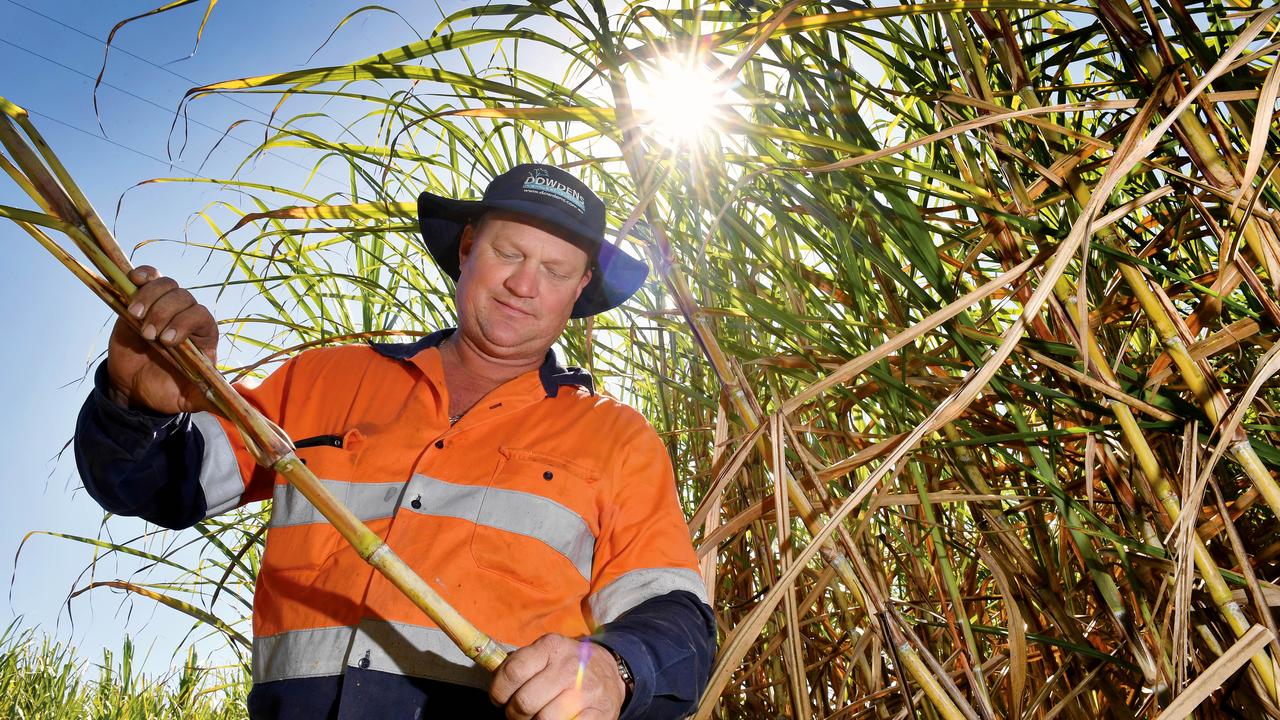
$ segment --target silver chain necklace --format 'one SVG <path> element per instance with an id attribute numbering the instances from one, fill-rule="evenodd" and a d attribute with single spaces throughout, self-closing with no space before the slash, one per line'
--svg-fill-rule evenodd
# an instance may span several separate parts
<path id="1" fill-rule="evenodd" d="M 451 426 L 456 424 L 462 417 L 464 413 L 458 413 L 460 414 L 449 416 L 449 423 Z"/>

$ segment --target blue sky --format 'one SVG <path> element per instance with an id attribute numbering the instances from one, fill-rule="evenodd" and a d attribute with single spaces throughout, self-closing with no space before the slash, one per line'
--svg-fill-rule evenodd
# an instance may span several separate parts
<path id="1" fill-rule="evenodd" d="M 0 94 L 25 107 L 102 215 L 116 219 L 116 235 L 124 247 L 152 240 L 134 254 L 135 262 L 154 264 L 186 284 L 217 279 L 218 264 L 199 275 L 205 255 L 170 241 L 184 237 L 211 240 L 212 232 L 192 214 L 225 193 L 210 185 L 168 184 L 129 189 L 141 180 L 170 176 L 226 177 L 262 132 L 261 125 L 242 125 L 203 168 L 196 171 L 223 129 L 237 119 L 263 120 L 274 98 L 202 98 L 191 107 L 190 133 L 185 151 L 171 165 L 165 149 L 175 106 L 192 85 L 273 71 L 348 61 L 416 39 L 404 21 L 388 14 L 370 13 L 349 24 L 309 63 L 308 56 L 356 3 L 322 2 L 252 3 L 227 0 L 217 5 L 198 52 L 188 60 L 204 4 L 137 22 L 117 34 L 114 50 L 99 95 L 102 129 L 94 115 L 90 90 L 103 58 L 102 42 L 116 21 L 162 4 L 158 2 L 0 0 Z M 101 647 L 118 648 L 125 633 L 134 634 L 151 673 L 165 670 L 189 623 L 174 611 L 103 589 L 62 604 L 93 556 L 86 546 L 51 537 L 33 537 L 14 566 L 11 561 L 25 533 L 40 530 L 94 536 L 101 532 L 102 513 L 81 488 L 68 449 L 76 414 L 88 388 L 85 378 L 104 350 L 110 323 L 109 312 L 26 235 L 9 223 L 1 223 L 0 242 L 6 257 L 0 277 L 0 305 L 10 309 L 6 340 L 0 344 L 0 381 L 8 411 L 0 422 L 0 456 L 7 458 L 0 476 L 0 555 L 12 577 L 2 620 L 21 615 L 23 624 L 74 642 L 91 662 L 101 657 Z M 246 175 L 284 185 L 302 182 L 305 171 L 295 158 L 277 156 L 258 161 Z M 442 16 L 438 5 L 418 2 L 382 2 L 399 10 L 425 35 Z M 141 534 L 143 523 L 119 518 L 109 525 L 116 539 Z M 0 183 L 0 203 L 30 206 L 6 180 Z M 115 579 L 119 567 L 108 561 L 99 567 L 98 579 Z M 318 194 L 336 185 L 321 176 L 308 188 Z M 235 309 L 236 298 L 228 297 L 214 311 Z M 115 204 L 124 194 L 118 219 Z"/>

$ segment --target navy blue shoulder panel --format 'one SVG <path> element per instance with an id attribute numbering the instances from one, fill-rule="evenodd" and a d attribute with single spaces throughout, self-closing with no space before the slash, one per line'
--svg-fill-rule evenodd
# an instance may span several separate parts
<path id="1" fill-rule="evenodd" d="M 431 333 L 412 343 L 388 343 L 368 342 L 369 346 L 383 356 L 399 360 L 409 360 L 423 350 L 429 348 L 438 346 L 456 330 L 452 328 L 446 328 Z"/>
<path id="2" fill-rule="evenodd" d="M 576 367 L 561 367 L 556 361 L 554 351 L 549 349 L 548 358 L 539 369 L 540 378 L 548 397 L 557 397 L 559 386 L 575 386 L 582 387 L 588 390 L 590 394 L 595 395 L 594 381 L 589 372 L 584 369 Z"/>

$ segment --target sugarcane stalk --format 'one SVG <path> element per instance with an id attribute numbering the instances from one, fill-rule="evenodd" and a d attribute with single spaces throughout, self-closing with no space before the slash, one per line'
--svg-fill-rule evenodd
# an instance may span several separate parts
<path id="1" fill-rule="evenodd" d="M 1172 521 L 1176 522 L 1183 510 L 1179 499 L 1142 431 L 1132 410 L 1127 404 L 1109 398 L 1104 401 L 1115 415 L 1126 443 L 1136 459 L 1138 467 Z M 1190 537 L 1194 562 L 1215 606 L 1236 637 L 1242 637 L 1252 624 L 1247 618 L 1232 594 L 1203 540 L 1198 534 L 1192 533 Z M 1095 338 L 1091 335 L 1081 339 L 1086 344 L 1090 358 L 1090 368 L 1105 382 L 1119 388 L 1119 383 Z M 1277 683 L 1274 663 L 1268 651 L 1262 651 L 1253 656 L 1251 662 L 1269 693 L 1274 697 Z M 1061 301 L 1068 304 L 1075 301 L 1065 283 L 1060 282 L 1057 288 Z"/>
<path id="2" fill-rule="evenodd" d="M 1129 618 L 1117 583 L 1101 561 L 1090 537 L 1079 529 L 1074 521 L 1075 513 L 1072 507 L 1059 501 L 1072 540 L 1116 628 L 1127 641 L 1147 682 L 1156 687 L 1161 685 L 1152 651 Z M 966 25 L 950 14 L 939 17 L 951 37 L 955 56 L 971 95 L 993 103 L 994 96 L 987 80 L 989 74 L 983 58 Z M 1021 177 L 1006 154 L 997 153 L 1001 171 L 1008 184 L 1016 211 L 1023 216 L 1033 214 L 1032 205 Z M 996 214 L 979 211 L 986 227 L 993 228 L 992 234 L 1002 247 L 1012 249 L 1020 245 L 1007 223 Z M 1037 448 L 1028 447 L 1045 484 L 1054 484 L 1054 475 Z M 1057 339 L 1042 318 L 1036 318 L 1031 325 L 1031 332 L 1045 339 Z M 1001 125 L 993 125 L 985 130 L 1006 147 L 1014 145 Z M 1014 407 L 1009 409 L 1022 431 L 1024 420 Z M 1050 611 L 1057 604 L 1046 596 L 1051 593 L 1040 593 Z M 1018 291 L 1024 302 L 1030 295 L 1030 289 L 1024 287 Z M 1008 53 L 996 53 L 1001 58 L 1009 57 Z M 1070 627 L 1069 623 L 1060 623 L 1060 627 Z M 965 166 L 957 159 L 957 166 Z"/>
<path id="3" fill-rule="evenodd" d="M 8 152 L 13 162 L 27 178 L 27 182 L 19 186 L 27 190 L 46 212 L 61 218 L 73 218 L 76 214 L 75 209 L 58 183 L 26 142 L 22 139 L 13 123 L 13 119 L 25 115 L 26 111 L 0 97 L 0 143 Z"/>
<path id="4" fill-rule="evenodd" d="M 153 341 L 154 346 L 195 385 L 218 412 L 236 425 L 257 463 L 278 472 L 312 504 L 364 560 L 383 575 L 429 617 L 470 658 L 491 672 L 501 664 L 507 655 L 499 645 L 469 622 L 327 489 L 297 456 L 292 442 L 283 431 L 246 401 L 189 339 L 171 349 Z M 128 277 L 132 265 L 49 145 L 38 135 L 23 109 L 0 97 L 0 140 L 14 162 L 6 161 L 0 165 L 49 215 L 0 206 L 0 216 L 8 217 L 25 230 L 112 309 L 135 326 L 137 321 L 125 310 L 137 287 Z M 37 225 L 49 227 L 65 233 L 107 278 L 97 276 L 49 238 Z M 40 152 L 34 152 L 17 131 L 11 119 L 17 123 Z"/>
<path id="5" fill-rule="evenodd" d="M 0 153 L 0 167 L 24 193 L 36 200 L 46 214 L 54 211 L 52 207 L 48 207 L 44 198 L 22 171 L 11 162 L 4 154 Z"/>
<path id="6" fill-rule="evenodd" d="M 100 216 L 70 175 L 63 164 L 30 120 L 29 114 L 24 111 L 13 115 L 14 120 L 30 140 L 47 166 L 52 170 L 61 187 L 66 193 L 71 204 L 78 212 L 82 225 L 98 238 L 107 237 L 112 235 Z M 117 267 L 123 268 L 130 264 L 123 250 L 115 242 L 100 246 Z"/>
<path id="7" fill-rule="evenodd" d="M 1226 402 L 1221 390 L 1213 387 L 1187 349 L 1169 315 L 1167 307 L 1155 297 L 1139 268 L 1120 262 L 1119 269 L 1193 393 L 1213 422 L 1217 421 Z M 1175 520 L 1181 513 L 1180 501 L 1157 461 L 1129 406 L 1109 397 L 1105 402 L 1116 416 L 1127 444 L 1134 453 L 1142 472 L 1169 516 Z M 1237 638 L 1251 626 L 1221 576 L 1221 572 L 1198 534 L 1192 533 L 1193 557 L 1216 608 Z M 1231 446 L 1231 452 L 1263 495 L 1280 516 L 1280 490 L 1253 450 L 1244 433 L 1240 430 L 1241 439 Z M 1087 368 L 1113 387 L 1120 387 L 1093 335 L 1078 338 L 1086 347 Z M 1269 694 L 1276 698 L 1276 670 L 1269 652 L 1255 654 L 1251 660 Z M 1081 207 L 1088 202 L 1089 192 L 1075 167 L 1066 173 L 1067 187 Z M 1178 119 L 1179 127 L 1193 137 L 1204 139 L 1208 136 L 1193 114 L 1184 112 Z M 1062 279 L 1055 288 L 1059 301 L 1069 308 L 1077 304 L 1077 298 Z M 1025 72 L 1008 66 L 1014 59 L 1011 53 L 997 53 L 1012 76 L 1025 77 Z M 1115 234 L 1111 228 L 1102 228 L 1098 234 L 1099 240 L 1116 248 Z M 1230 178 L 1215 149 L 1206 156 L 1212 158 L 1214 169 Z M 1039 99 L 1029 90 L 1018 95 L 1032 107 L 1040 106 Z M 1146 62 L 1160 63 L 1148 45 Z M 1121 4 L 1102 0 L 1112 12 L 1118 12 Z M 1070 315 L 1081 317 L 1085 308 L 1076 307 Z M 1250 248 L 1260 253 L 1261 246 L 1250 242 Z M 1049 151 L 1060 158 L 1061 152 L 1050 146 Z M 1127 19 L 1137 22 L 1130 13 Z M 1257 235 L 1246 233 L 1246 239 Z"/>
<path id="8" fill-rule="evenodd" d="M 972 661 L 966 664 L 965 670 L 978 696 L 980 710 L 987 719 L 997 717 L 991 701 L 990 694 L 982 669 L 982 663 L 966 606 L 962 597 L 947 546 L 943 540 L 940 524 L 935 516 L 925 477 L 914 463 L 909 469 L 921 500 L 920 507 L 933 547 L 939 573 L 951 604 L 954 619 L 960 626 L 963 636 L 963 643 Z"/>
<path id="9" fill-rule="evenodd" d="M 1217 424 L 1229 403 L 1225 394 L 1213 379 L 1191 355 L 1181 335 L 1175 318 L 1166 304 L 1153 292 L 1141 270 L 1127 263 L 1120 263 L 1119 267 L 1122 274 L 1187 384 L 1212 423 Z M 1280 518 L 1280 487 L 1260 459 L 1243 429 L 1238 429 L 1230 452 L 1276 515 Z"/>
<path id="10" fill-rule="evenodd" d="M 748 431 L 753 430 L 761 424 L 759 407 L 739 380 L 722 348 L 718 344 L 704 317 L 698 313 L 686 280 L 671 255 L 663 224 L 653 213 L 651 206 L 645 206 L 644 215 L 655 236 L 654 241 L 646 244 L 651 266 L 658 270 L 672 292 L 679 308 Z M 971 707 L 962 712 L 956 701 L 929 670 L 928 666 L 918 655 L 915 647 L 899 635 L 910 631 L 888 622 L 889 632 L 896 636 L 889 638 L 899 650 L 899 657 L 912 679 L 917 682 L 934 707 L 945 720 L 964 720 L 976 716 Z M 609 75 L 609 83 L 614 97 L 619 127 L 623 136 L 623 159 L 641 194 L 650 183 L 644 179 L 651 177 L 643 160 L 642 144 L 633 115 L 631 100 L 625 81 L 616 72 Z M 867 603 L 867 593 L 845 551 L 834 542 L 826 542 L 819 551 L 862 606 L 880 612 L 882 608 Z M 783 483 L 796 512 L 811 534 L 816 535 L 823 527 L 822 518 L 795 477 L 783 466 L 781 475 L 775 475 L 775 482 Z"/>

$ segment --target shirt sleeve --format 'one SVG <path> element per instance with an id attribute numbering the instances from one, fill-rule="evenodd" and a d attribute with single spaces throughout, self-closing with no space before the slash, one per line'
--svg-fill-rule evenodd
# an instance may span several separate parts
<path id="1" fill-rule="evenodd" d="M 594 562 L 592 591 L 586 603 L 599 632 L 591 638 L 614 651 L 626 662 L 635 679 L 635 688 L 621 718 L 678 718 L 693 710 L 708 680 L 716 647 L 716 627 L 684 517 L 677 498 L 673 472 L 666 448 L 647 422 L 622 448 Z"/>
<path id="2" fill-rule="evenodd" d="M 264 499 L 270 495 L 274 472 L 257 466 L 232 423 L 208 412 L 166 415 L 123 407 L 107 396 L 109 381 L 106 360 L 95 370 L 94 385 L 78 416 L 73 446 L 77 467 L 87 492 L 107 511 L 121 515 L 136 516 L 163 527 L 181 529 L 254 500 Z M 269 418 L 278 420 L 293 364 L 290 360 L 254 389 L 236 385 L 238 391 Z"/>
<path id="3" fill-rule="evenodd" d="M 678 590 L 645 601 L 626 612 L 616 620 L 603 626 L 591 640 L 610 649 L 627 663 L 635 681 L 632 695 L 623 709 L 620 720 L 644 718 L 664 720 L 684 717 L 693 711 L 710 677 L 717 646 L 716 626 L 711 608 L 701 599 L 689 592 Z"/>

